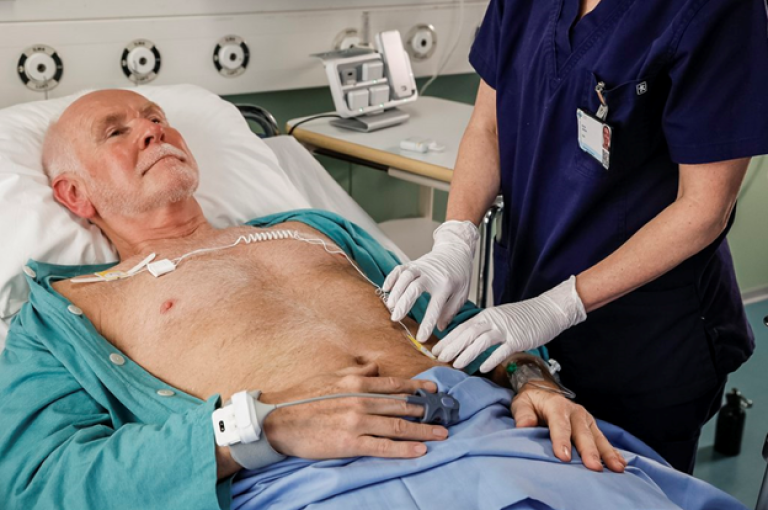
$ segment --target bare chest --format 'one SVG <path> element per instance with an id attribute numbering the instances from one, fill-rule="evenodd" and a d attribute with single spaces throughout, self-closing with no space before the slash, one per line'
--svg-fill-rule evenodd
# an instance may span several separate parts
<path id="1" fill-rule="evenodd" d="M 422 356 L 403 342 L 402 329 L 389 321 L 389 313 L 374 292 L 374 287 L 363 278 L 342 255 L 330 254 L 321 246 L 290 239 L 261 242 L 191 257 L 179 264 L 176 270 L 156 279 L 146 272 L 127 280 L 94 284 L 88 289 L 75 290 L 68 297 L 81 308 L 105 338 L 154 375 L 203 399 L 215 391 L 224 394 L 244 388 L 281 389 L 297 382 L 308 374 L 329 371 L 353 364 L 362 357 L 367 360 L 402 351 L 407 358 Z"/>

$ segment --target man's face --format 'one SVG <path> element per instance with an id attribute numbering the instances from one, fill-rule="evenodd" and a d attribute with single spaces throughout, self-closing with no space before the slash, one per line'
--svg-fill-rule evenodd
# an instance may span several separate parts
<path id="1" fill-rule="evenodd" d="M 200 180 L 197 164 L 179 132 L 169 125 L 164 113 L 159 107 L 142 96 L 129 91 L 110 90 L 97 92 L 79 99 L 65 115 L 71 114 L 71 119 L 65 119 L 78 125 L 78 132 L 74 137 L 75 149 L 84 171 L 84 182 L 89 199 L 101 216 L 108 214 L 131 216 L 191 197 Z"/>

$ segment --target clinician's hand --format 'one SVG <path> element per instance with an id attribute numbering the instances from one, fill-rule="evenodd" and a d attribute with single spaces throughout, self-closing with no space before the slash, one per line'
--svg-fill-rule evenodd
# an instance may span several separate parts
<path id="1" fill-rule="evenodd" d="M 392 321 L 400 321 L 406 316 L 422 293 L 429 292 L 431 299 L 417 334 L 417 341 L 426 342 L 436 326 L 441 330 L 445 329 L 467 299 L 471 278 L 474 252 L 479 234 L 477 227 L 469 221 L 447 221 L 437 228 L 433 234 L 434 244 L 431 252 L 413 261 L 396 267 L 387 277 L 382 288 L 389 293 L 387 305 L 392 312 Z"/>
<path id="2" fill-rule="evenodd" d="M 402 417 L 422 417 L 424 412 L 424 407 L 395 400 L 385 399 L 344 398 L 322 401 L 274 410 L 264 421 L 265 432 L 273 448 L 282 454 L 312 459 L 323 459 L 365 456 L 403 458 L 419 457 L 425 454 L 428 448 L 422 442 L 445 440 L 449 433 L 445 427 L 408 421 Z M 286 402 L 331 394 L 356 392 L 388 394 L 413 394 L 418 388 L 435 393 L 438 387 L 430 381 L 384 377 L 378 377 L 378 369 L 375 363 L 310 378 L 289 390 L 263 395 L 261 400 L 267 403 Z"/>
<path id="3" fill-rule="evenodd" d="M 536 348 L 549 342 L 563 331 L 585 320 L 586 314 L 583 304 L 576 290 L 576 279 L 573 275 L 570 279 L 537 297 L 524 301 L 486 309 L 457 327 L 433 347 L 432 352 L 442 362 L 450 362 L 455 359 L 453 366 L 458 369 L 464 368 L 492 345 L 502 344 L 480 367 L 480 372 L 488 372 L 514 353 Z"/>
<path id="4" fill-rule="evenodd" d="M 540 425 L 549 426 L 554 455 L 563 462 L 571 462 L 571 444 L 575 446 L 585 467 L 594 471 L 603 471 L 602 461 L 612 472 L 624 472 L 627 462 L 619 452 L 609 442 L 597 426 L 593 416 L 582 406 L 574 403 L 560 395 L 528 385 L 512 400 L 511 411 L 518 428 L 531 427 Z M 537 381 L 537 384 L 546 385 L 547 381 Z"/>

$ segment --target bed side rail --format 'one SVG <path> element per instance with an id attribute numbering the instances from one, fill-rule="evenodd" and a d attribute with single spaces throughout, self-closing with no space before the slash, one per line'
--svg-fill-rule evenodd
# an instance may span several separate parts
<path id="1" fill-rule="evenodd" d="M 492 276 L 493 242 L 495 237 L 500 234 L 501 226 L 500 224 L 504 207 L 503 198 L 499 195 L 485 215 L 480 226 L 480 248 L 477 287 L 477 305 L 483 309 L 494 304 L 488 300 L 492 296 L 490 291 Z"/>
<path id="2" fill-rule="evenodd" d="M 235 105 L 246 120 L 256 123 L 261 129 L 263 133 L 257 133 L 260 138 L 270 138 L 279 135 L 280 133 L 276 119 L 269 111 L 259 106 L 255 105 L 240 103 Z"/>

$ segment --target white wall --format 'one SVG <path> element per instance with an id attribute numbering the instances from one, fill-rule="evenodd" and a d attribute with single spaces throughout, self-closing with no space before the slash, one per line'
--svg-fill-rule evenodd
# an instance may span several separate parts
<path id="1" fill-rule="evenodd" d="M 82 89 L 131 86 L 119 67 L 123 48 L 135 38 L 151 39 L 161 53 L 163 67 L 153 84 L 196 83 L 220 94 L 230 94 L 324 86 L 326 81 L 320 61 L 308 55 L 330 49 L 337 34 L 347 28 L 362 29 L 362 12 L 370 12 L 371 33 L 398 28 L 404 36 L 417 23 L 433 24 L 438 34 L 437 51 L 428 61 L 413 63 L 416 76 L 431 75 L 459 34 L 460 43 L 443 74 L 469 72 L 468 51 L 487 4 L 487 0 L 466 1 L 464 19 L 459 31 L 458 1 L 394 0 L 231 0 L 227 1 L 199 0 L 133 0 L 126 2 L 87 0 L 0 0 L 0 106 L 44 98 L 43 93 L 27 89 L 17 75 L 17 63 L 24 49 L 37 43 L 54 47 L 63 62 L 64 70 L 60 84 L 47 94 L 51 97 L 59 97 Z M 243 37 L 250 47 L 251 59 L 247 71 L 237 78 L 226 78 L 218 74 L 212 63 L 213 50 L 219 38 L 231 34 Z"/>

